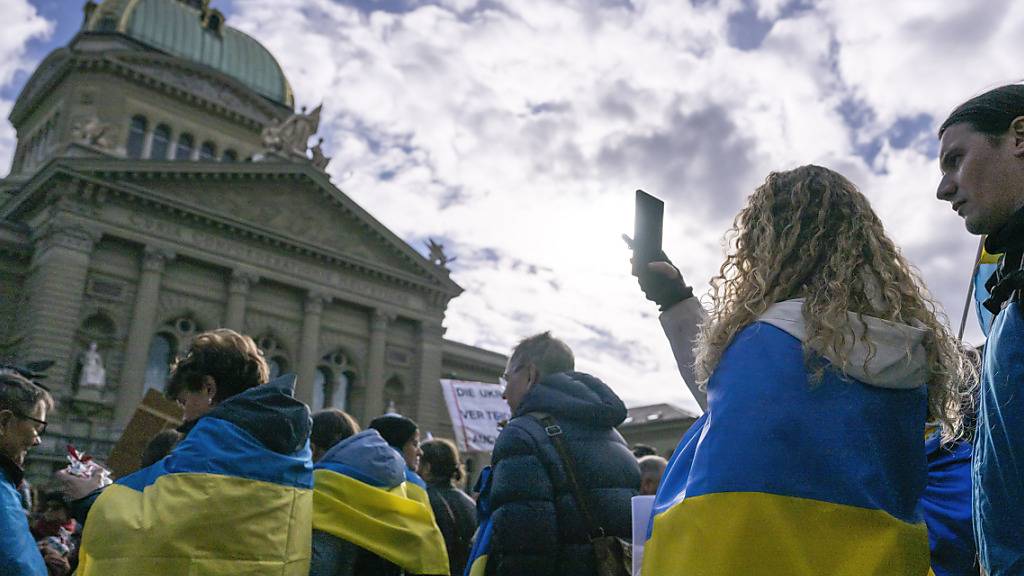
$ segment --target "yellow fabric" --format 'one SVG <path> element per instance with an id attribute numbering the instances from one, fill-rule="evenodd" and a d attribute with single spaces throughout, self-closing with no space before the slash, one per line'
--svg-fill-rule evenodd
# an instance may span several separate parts
<path id="1" fill-rule="evenodd" d="M 980 257 L 979 262 L 983 264 L 993 264 L 998 263 L 999 259 L 1003 254 L 989 254 L 983 247 Z"/>
<path id="2" fill-rule="evenodd" d="M 313 528 L 331 534 L 369 551 L 415 574 L 449 575 L 449 563 L 444 541 L 429 504 L 420 500 L 419 493 L 425 498 L 427 493 L 421 488 L 406 482 L 390 490 L 374 487 L 350 477 L 328 470 L 314 470 Z"/>
<path id="3" fill-rule="evenodd" d="M 924 576 L 930 572 L 929 548 L 925 524 L 907 524 L 884 512 L 807 499 L 753 492 L 724 492 L 688 498 L 654 518 L 654 536 L 645 544 L 643 574 L 662 576 L 822 576 Z"/>
<path id="4" fill-rule="evenodd" d="M 311 548 L 312 490 L 234 477 L 194 473 L 163 475 L 142 492 L 116 484 L 105 489 L 90 511 L 83 536 L 78 576 L 172 576 L 177 575 L 230 576 L 309 576 Z"/>
<path id="5" fill-rule="evenodd" d="M 488 557 L 486 554 L 477 558 L 473 563 L 470 570 L 469 576 L 484 576 L 486 568 L 487 559 Z"/>

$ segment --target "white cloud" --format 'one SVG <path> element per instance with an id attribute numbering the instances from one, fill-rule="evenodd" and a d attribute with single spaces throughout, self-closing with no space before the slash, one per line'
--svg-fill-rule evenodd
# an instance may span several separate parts
<path id="1" fill-rule="evenodd" d="M 26 57 L 27 45 L 30 40 L 47 38 L 53 31 L 55 23 L 39 15 L 34 7 L 26 0 L 1 0 L 0 11 L 4 16 L 4 34 L 0 35 L 0 88 L 9 86 L 19 72 L 31 70 L 36 63 Z M 6 167 L 10 165 L 16 144 L 14 131 L 8 122 L 4 121 L 0 123 L 0 166 Z M 0 117 L 6 118 L 14 102 L 0 98 Z"/>
<path id="2" fill-rule="evenodd" d="M 729 45 L 731 14 L 750 5 L 740 1 L 712 3 L 514 0 L 483 2 L 465 0 L 428 3 L 402 13 L 367 12 L 330 0 L 296 0 L 284 11 L 276 0 L 237 0 L 229 22 L 262 40 L 281 61 L 301 102 L 326 104 L 323 129 L 335 157 L 331 171 L 343 189 L 405 239 L 443 236 L 458 259 L 453 275 L 468 291 L 449 306 L 449 337 L 505 351 L 520 337 L 551 328 L 576 347 L 581 367 L 605 379 L 632 405 L 666 400 L 692 407 L 657 323 L 653 304 L 644 301 L 628 271 L 628 255 L 618 236 L 632 229 L 632 190 L 642 186 L 668 200 L 665 248 L 701 292 L 722 258 L 718 241 L 745 196 L 769 172 L 813 161 L 847 173 L 871 197 L 889 229 L 954 316 L 958 317 L 974 244 L 958 220 L 931 196 L 937 176 L 927 143 L 900 149 L 886 143 L 885 132 L 897 119 L 925 113 L 937 118 L 967 95 L 1015 73 L 1011 39 L 1021 26 L 1020 7 L 1007 5 L 1000 19 L 987 19 L 979 6 L 937 14 L 932 3 L 823 2 L 776 21 L 758 49 L 740 50 Z M 784 17 L 792 2 L 762 0 L 756 5 L 759 19 Z M 852 125 L 840 110 L 851 101 L 869 111 L 869 122 Z M 879 150 L 870 167 L 856 151 L 872 141 Z"/>

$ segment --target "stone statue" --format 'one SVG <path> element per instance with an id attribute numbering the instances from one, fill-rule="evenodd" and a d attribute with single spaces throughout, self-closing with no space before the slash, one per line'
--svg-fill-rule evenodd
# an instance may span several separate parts
<path id="1" fill-rule="evenodd" d="M 445 253 L 443 244 L 436 243 L 431 237 L 426 244 L 429 250 L 429 259 L 436 265 L 442 267 L 446 267 L 448 263 L 455 261 L 457 258 L 449 258 Z"/>
<path id="2" fill-rule="evenodd" d="M 108 133 L 111 125 L 101 122 L 97 116 L 94 114 L 87 119 L 79 119 L 72 125 L 72 135 L 75 140 L 81 143 L 97 147 L 103 149 L 110 149 L 112 145 Z"/>
<path id="3" fill-rule="evenodd" d="M 97 342 L 91 342 L 80 360 L 81 366 L 81 370 L 79 378 L 79 388 L 102 388 L 106 382 L 106 377 L 101 354 L 97 351 Z"/>
<path id="4" fill-rule="evenodd" d="M 311 160 L 314 166 L 320 170 L 324 171 L 332 158 L 324 156 L 322 148 L 323 138 L 320 138 L 318 142 L 311 150 L 312 156 Z"/>
<path id="5" fill-rule="evenodd" d="M 306 153 L 308 149 L 308 140 L 319 128 L 320 115 L 322 108 L 322 104 L 307 115 L 305 106 L 300 113 L 294 114 L 278 125 L 265 127 L 261 133 L 263 145 L 266 150 L 283 153 L 287 155 L 294 155 L 306 158 Z"/>

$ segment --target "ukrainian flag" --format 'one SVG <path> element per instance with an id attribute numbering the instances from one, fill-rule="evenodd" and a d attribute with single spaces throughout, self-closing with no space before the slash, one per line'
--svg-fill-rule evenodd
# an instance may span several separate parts
<path id="1" fill-rule="evenodd" d="M 652 531 L 645 547 L 643 573 L 650 576 L 815 576 L 926 575 L 929 571 L 929 539 L 917 505 L 926 483 L 926 464 L 922 434 L 926 417 L 926 391 L 923 385 L 902 388 L 871 386 L 827 370 L 821 382 L 809 383 L 801 341 L 774 326 L 758 322 L 741 331 L 727 348 L 708 386 L 708 411 L 687 432 L 670 461 L 655 500 Z"/>
<path id="2" fill-rule="evenodd" d="M 991 296 L 986 286 L 987 280 L 997 271 L 1001 254 L 990 254 L 983 249 L 973 277 L 975 306 L 977 317 L 983 333 L 987 336 L 991 327 L 994 316 L 983 304 Z"/>
<path id="3" fill-rule="evenodd" d="M 474 491 L 478 493 L 477 504 L 478 527 L 473 542 L 464 576 L 484 576 L 492 539 L 493 527 L 490 503 L 490 492 L 492 468 L 488 466 L 483 469 L 475 487 Z"/>
<path id="4" fill-rule="evenodd" d="M 289 397 L 270 400 L 275 406 L 258 405 L 260 397 L 282 393 L 261 386 L 228 400 L 198 422 L 168 457 L 149 467 L 121 479 L 105 489 L 91 509 L 84 530 L 78 576 L 258 575 L 308 576 L 310 563 L 313 492 L 311 454 L 308 446 L 309 414 L 305 406 Z M 270 449 L 235 420 L 219 418 L 217 414 L 236 416 L 253 405 L 265 411 L 255 419 L 275 430 L 290 430 L 302 447 L 291 453 L 281 453 Z M 277 411 L 286 403 L 296 403 L 283 409 L 292 411 L 293 420 L 270 422 L 258 418 Z"/>
<path id="5" fill-rule="evenodd" d="M 394 488 L 374 485 L 372 479 L 349 466 L 333 462 L 320 462 L 314 471 L 313 528 L 352 543 L 397 565 L 412 574 L 449 575 L 449 562 L 443 537 L 436 523 L 425 490 L 406 480 Z"/>

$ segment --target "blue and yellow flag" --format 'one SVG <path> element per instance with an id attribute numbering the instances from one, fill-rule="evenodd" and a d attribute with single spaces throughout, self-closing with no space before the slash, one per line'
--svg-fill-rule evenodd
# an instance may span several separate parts
<path id="1" fill-rule="evenodd" d="M 980 259 L 972 280 L 974 287 L 974 300 L 977 317 L 983 333 L 987 336 L 990 331 L 994 315 L 982 305 L 991 296 L 986 286 L 987 280 L 996 272 L 1001 254 L 990 254 L 982 248 Z"/>
<path id="2" fill-rule="evenodd" d="M 684 436 L 664 475 L 655 500 L 651 533 L 644 550 L 643 574 L 662 576 L 814 576 L 925 575 L 930 571 L 927 531 L 917 507 L 927 477 L 922 433 L 926 414 L 926 387 L 890 388 L 871 386 L 827 370 L 820 383 L 809 383 L 801 342 L 775 327 L 757 322 L 737 335 L 725 352 L 708 386 L 709 409 Z"/>
<path id="3" fill-rule="evenodd" d="M 928 462 L 928 484 L 921 499 L 922 511 L 928 529 L 932 569 L 936 576 L 958 576 L 968 574 L 978 574 L 977 553 L 974 540 L 971 516 L 972 494 L 971 467 L 972 445 L 967 441 L 958 441 L 952 444 L 942 443 L 940 430 L 935 430 L 928 434 L 925 444 Z"/>
<path id="4" fill-rule="evenodd" d="M 88 514 L 80 555 L 79 576 L 255 575 L 309 576 L 313 491 L 311 455 L 308 446 L 308 408 L 288 397 L 266 410 L 272 412 L 285 401 L 299 405 L 289 407 L 298 423 L 287 421 L 282 429 L 292 429 L 301 448 L 289 454 L 272 450 L 237 423 L 211 415 L 201 418 L 169 456 L 153 465 L 121 479 L 104 490 Z M 260 395 L 280 393 L 267 389 L 239 394 L 232 407 L 222 403 L 223 413 L 237 407 L 257 404 Z M 275 423 L 264 422 L 272 430 Z"/>
<path id="5" fill-rule="evenodd" d="M 488 466 L 483 469 L 473 492 L 478 492 L 477 505 L 477 514 L 478 526 L 468 560 L 464 576 L 484 576 L 492 539 L 493 525 L 491 513 L 490 496 L 492 467 Z"/>
<path id="6" fill-rule="evenodd" d="M 314 473 L 314 496 L 313 529 L 328 533 L 356 545 L 393 563 L 414 574 L 449 575 L 449 562 L 443 537 L 436 523 L 425 490 L 408 481 L 391 488 L 372 485 L 371 480 L 349 466 L 332 462 L 317 463 Z"/>

